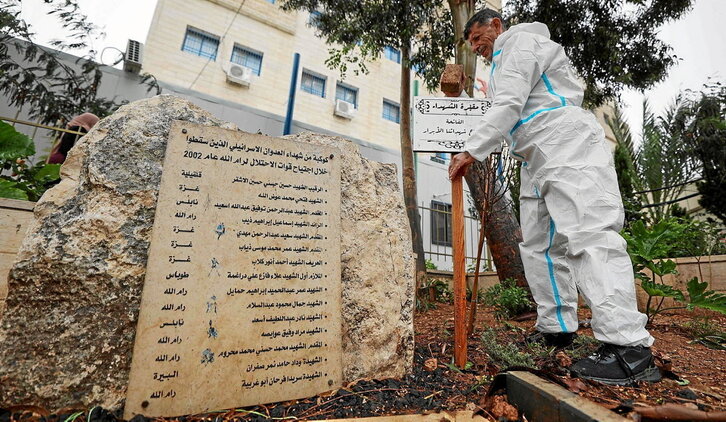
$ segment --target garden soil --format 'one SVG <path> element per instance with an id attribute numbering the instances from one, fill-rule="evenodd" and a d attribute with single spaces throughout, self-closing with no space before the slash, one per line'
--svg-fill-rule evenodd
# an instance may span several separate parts
<path id="1" fill-rule="evenodd" d="M 461 371 L 452 366 L 453 334 L 453 305 L 437 303 L 435 308 L 417 313 L 415 318 L 416 342 L 413 372 L 402 379 L 369 380 L 362 379 L 336 390 L 307 399 L 158 420 L 173 422 L 244 420 L 306 420 L 432 413 L 448 410 L 473 410 L 488 420 L 521 420 L 516 410 L 506 402 L 506 396 L 486 398 L 486 393 L 493 378 L 507 363 L 489 357 L 489 346 L 480 339 L 486 330 L 494 330 L 500 345 L 519 344 L 533 325 L 533 319 L 516 322 L 495 320 L 491 308 L 480 306 L 475 331 L 469 339 L 468 367 Z M 673 404 L 690 409 L 709 412 L 726 411 L 726 351 L 711 349 L 693 340 L 693 313 L 682 312 L 677 314 L 660 315 L 650 330 L 656 339 L 654 350 L 665 375 L 662 382 L 654 384 L 641 384 L 635 387 L 611 387 L 569 378 L 565 366 L 595 348 L 597 344 L 584 342 L 576 349 L 567 349 L 564 354 L 542 349 L 533 350 L 518 345 L 520 352 L 528 353 L 541 375 L 596 403 L 624 415 L 640 407 Z M 121 420 L 119 411 L 112 412 L 98 407 L 90 409 L 45 409 L 42 403 L 0 403 L 0 422 L 22 421 L 29 422 L 116 422 Z M 700 311 L 694 317 L 708 317 L 707 329 L 726 331 L 726 316 Z M 587 327 L 579 329 L 580 336 L 593 335 Z M 586 309 L 579 314 L 582 321 L 588 321 L 589 313 Z M 132 422 L 147 422 L 146 418 L 137 415 Z"/>

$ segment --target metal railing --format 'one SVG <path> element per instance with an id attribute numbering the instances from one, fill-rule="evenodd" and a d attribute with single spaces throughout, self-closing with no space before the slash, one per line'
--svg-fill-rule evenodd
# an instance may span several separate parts
<path id="1" fill-rule="evenodd" d="M 0 120 L 12 123 L 13 128 L 18 124 L 34 127 L 33 134 L 29 137 L 33 138 L 37 132 L 37 128 L 47 129 L 53 131 L 63 132 L 80 135 L 84 135 L 84 133 L 63 128 L 45 125 L 38 123 L 27 121 L 21 120 L 16 118 L 12 118 L 0 116 Z"/>
<path id="2" fill-rule="evenodd" d="M 451 245 L 451 209 L 437 209 L 420 204 L 419 209 L 422 236 L 424 243 L 424 252 L 425 258 L 434 262 L 441 270 L 453 265 L 453 251 Z M 476 259 L 480 230 L 480 221 L 473 216 L 465 215 L 465 257 L 468 270 L 472 271 L 476 264 Z M 481 261 L 480 270 L 493 270 L 493 265 L 489 248 L 485 240 Z"/>

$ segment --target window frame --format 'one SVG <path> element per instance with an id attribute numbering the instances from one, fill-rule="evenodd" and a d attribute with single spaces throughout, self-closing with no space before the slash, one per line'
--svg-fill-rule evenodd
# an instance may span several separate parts
<path id="1" fill-rule="evenodd" d="M 386 58 L 399 64 L 401 63 L 401 51 L 397 49 L 390 46 L 386 46 L 385 48 L 384 46 L 384 55 Z"/>
<path id="2" fill-rule="evenodd" d="M 400 110 L 400 104 L 386 99 L 384 97 L 382 108 L 382 118 L 385 120 L 390 121 L 397 124 L 400 124 L 401 113 Z M 390 107 L 395 107 L 397 113 L 395 120 L 387 116 L 386 109 L 387 104 Z"/>
<path id="3" fill-rule="evenodd" d="M 308 17 L 307 24 L 309 26 L 313 28 L 317 28 L 317 23 L 316 18 L 320 16 L 322 14 L 319 10 L 315 10 L 311 12 L 310 12 Z"/>
<path id="4" fill-rule="evenodd" d="M 189 53 L 215 62 L 219 51 L 220 39 L 218 36 L 188 25 L 186 29 L 181 49 L 181 51 Z M 209 41 L 216 42 L 213 55 L 202 54 L 205 41 Z M 200 41 L 198 49 L 189 48 L 187 44 L 190 34 L 200 37 Z"/>
<path id="5" fill-rule="evenodd" d="M 262 65 L 264 58 L 264 53 L 235 43 L 233 47 L 232 53 L 230 57 L 230 62 L 248 68 L 254 72 L 256 76 L 261 76 L 261 71 Z M 259 57 L 259 68 L 254 68 L 244 63 L 240 62 L 234 60 L 236 51 L 237 52 L 239 51 L 245 53 L 250 56 L 254 56 Z"/>
<path id="6" fill-rule="evenodd" d="M 438 246 L 452 247 L 453 230 L 452 223 L 452 205 L 442 202 L 431 200 L 430 207 L 431 235 L 431 243 Z M 443 233 L 438 232 L 443 229 Z M 443 234 L 443 239 L 441 238 Z"/>
<path id="7" fill-rule="evenodd" d="M 300 83 L 300 90 L 310 94 L 321 98 L 325 98 L 327 81 L 327 77 L 318 73 L 309 70 L 304 68 L 302 71 Z M 304 81 L 307 75 L 314 80 L 312 81 L 318 80 L 322 81 L 322 90 L 319 94 L 314 88 L 314 86 L 308 87 L 304 85 Z"/>
<path id="8" fill-rule="evenodd" d="M 337 82 L 336 85 L 335 99 L 337 100 L 339 99 L 353 104 L 355 109 L 358 109 L 358 95 L 359 89 L 350 85 L 341 82 Z M 339 90 L 341 89 L 347 91 L 352 92 L 354 101 L 351 102 L 344 98 L 339 97 Z"/>

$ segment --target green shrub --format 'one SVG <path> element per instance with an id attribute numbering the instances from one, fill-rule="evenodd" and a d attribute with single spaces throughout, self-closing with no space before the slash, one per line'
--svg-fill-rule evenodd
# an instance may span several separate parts
<path id="1" fill-rule="evenodd" d="M 658 314 L 667 310 L 699 307 L 712 310 L 726 314 L 726 295 L 708 289 L 708 282 L 700 282 L 696 276 L 687 282 L 687 289 L 688 297 L 680 290 L 664 283 L 664 276 L 677 274 L 676 263 L 669 259 L 665 259 L 678 251 L 699 244 L 695 231 L 704 228 L 694 222 L 672 218 L 663 220 L 648 229 L 642 221 L 635 221 L 626 232 L 622 233 L 627 243 L 627 250 L 632 261 L 635 277 L 641 281 L 640 286 L 648 295 L 646 307 L 646 314 L 650 323 Z M 663 308 L 664 299 L 668 297 L 687 305 Z M 651 273 L 644 272 L 647 268 Z M 656 304 L 653 309 L 650 304 Z"/>
<path id="2" fill-rule="evenodd" d="M 679 237 L 675 239 L 669 254 L 669 258 L 685 257 L 694 257 L 714 255 L 726 254 L 726 243 L 721 242 L 725 235 L 723 228 L 716 224 L 700 221 L 682 219 L 678 219 L 677 222 L 682 225 Z"/>
<path id="3" fill-rule="evenodd" d="M 480 289 L 477 294 L 477 303 L 483 303 L 484 301 L 484 293 L 485 292 Z M 467 301 L 471 301 L 472 293 L 472 289 L 468 286 L 467 285 L 466 294 L 466 299 Z"/>
<path id="4" fill-rule="evenodd" d="M 426 259 L 425 262 L 426 269 L 430 269 L 434 270 L 438 269 L 435 263 L 434 264 L 432 260 Z"/>
<path id="5" fill-rule="evenodd" d="M 432 279 L 427 287 L 428 288 L 433 288 L 435 292 L 435 300 L 439 302 L 446 303 L 453 303 L 453 292 L 449 285 L 447 281 L 440 279 Z"/>
<path id="6" fill-rule="evenodd" d="M 715 350 L 726 350 L 726 333 L 716 324 L 712 323 L 708 317 L 699 317 L 685 324 L 684 327 L 689 334 L 695 341 Z"/>
<path id="7" fill-rule="evenodd" d="M 507 319 L 535 309 L 534 303 L 529 298 L 527 290 L 516 286 L 516 282 L 513 278 L 508 278 L 486 290 L 483 295 L 482 303 L 488 306 L 493 306 L 495 309 L 494 314 L 497 319 Z"/>
<path id="8" fill-rule="evenodd" d="M 59 179 L 60 165 L 56 164 L 46 164 L 42 161 L 34 165 L 28 162 L 28 157 L 35 154 L 35 148 L 32 140 L 27 136 L 16 131 L 14 127 L 0 120 L 0 171 L 11 173 L 0 175 L 0 197 L 13 199 L 37 201 L 53 182 Z"/>
<path id="9" fill-rule="evenodd" d="M 482 342 L 485 350 L 492 362 L 503 368 L 514 366 L 523 366 L 535 368 L 535 363 L 533 357 L 529 354 L 522 352 L 514 343 L 502 343 L 499 334 L 493 329 L 486 329 L 482 335 Z"/>

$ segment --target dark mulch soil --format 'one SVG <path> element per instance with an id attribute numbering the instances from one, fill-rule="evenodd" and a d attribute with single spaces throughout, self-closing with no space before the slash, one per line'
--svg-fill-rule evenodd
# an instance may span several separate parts
<path id="1" fill-rule="evenodd" d="M 726 351 L 712 349 L 694 340 L 693 329 L 688 326 L 694 322 L 706 318 L 713 329 L 726 333 L 726 316 L 713 312 L 698 310 L 692 312 L 682 311 L 658 315 L 653 326 L 647 327 L 656 340 L 653 349 L 665 378 L 659 383 L 640 383 L 634 387 L 615 387 L 569 378 L 566 366 L 596 348 L 597 343 L 575 349 L 567 349 L 564 356 L 519 346 L 519 350 L 533 355 L 536 367 L 544 372 L 539 374 L 579 395 L 625 415 L 634 407 L 674 404 L 708 412 L 726 411 Z M 492 309 L 480 305 L 474 334 L 469 340 L 469 359 L 473 364 L 474 373 L 484 379 L 504 369 L 505 364 L 492 361 L 481 338 L 486 329 L 495 330 L 497 342 L 501 344 L 517 344 L 522 342 L 525 332 L 531 332 L 535 320 L 520 321 L 498 321 L 494 319 Z M 439 304 L 437 308 L 417 315 L 416 338 L 418 344 L 424 344 L 437 340 L 447 340 L 446 344 L 451 345 L 453 333 L 453 305 Z M 588 321 L 591 315 L 589 309 L 580 309 L 580 321 Z M 592 336 L 592 329 L 582 328 L 577 332 L 581 336 Z"/>
<path id="2" fill-rule="evenodd" d="M 458 372 L 443 364 L 451 359 L 450 345 L 445 342 L 434 341 L 426 344 L 420 344 L 416 347 L 413 372 L 401 379 L 370 380 L 366 379 L 359 380 L 335 391 L 310 398 L 208 414 L 165 419 L 169 421 L 190 422 L 204 420 L 213 421 L 232 420 L 257 421 L 281 418 L 292 419 L 324 419 L 424 413 L 446 410 L 463 410 L 469 402 L 478 402 L 485 391 L 479 377 L 471 371 Z M 89 418 L 86 412 L 78 415 L 65 409 L 62 414 L 43 415 L 48 413 L 39 408 L 12 407 L 7 410 L 0 409 L 0 422 L 22 421 L 27 422 L 64 422 L 70 419 L 76 422 L 114 422 L 120 419 L 120 414 L 115 415 L 96 407 Z M 131 422 L 146 422 L 144 418 L 137 416 Z M 433 360 L 428 362 L 429 369 L 423 365 L 432 358 L 437 360 L 432 367 Z M 469 404 L 470 411 L 476 407 Z"/>
<path id="3" fill-rule="evenodd" d="M 533 325 L 533 320 L 518 322 L 502 322 L 494 320 L 492 309 L 480 306 L 474 334 L 469 339 L 467 368 L 461 371 L 451 365 L 453 345 L 453 307 L 448 304 L 437 304 L 436 308 L 418 313 L 415 318 L 416 342 L 413 372 L 402 379 L 359 380 L 338 390 L 305 399 L 206 414 L 158 420 L 173 422 L 288 419 L 323 419 L 429 413 L 447 410 L 475 410 L 490 420 L 497 420 L 492 414 L 491 400 L 484 405 L 485 393 L 494 376 L 507 365 L 488 355 L 489 347 L 481 339 L 486 330 L 494 330 L 498 344 L 518 343 Z M 670 403 L 710 412 L 726 410 L 726 351 L 714 350 L 693 341 L 692 332 L 687 327 L 693 316 L 692 312 L 659 316 L 655 325 L 649 329 L 656 339 L 654 350 L 667 375 L 661 383 L 641 384 L 636 387 L 611 387 L 569 378 L 566 368 L 571 362 L 594 348 L 596 344 L 587 344 L 560 354 L 545 350 L 533 350 L 522 346 L 518 349 L 529 354 L 542 375 L 580 395 L 626 415 L 634 406 L 652 406 Z M 11 406 L 0 410 L 0 422 L 118 422 L 121 416 L 97 407 L 88 416 L 88 409 L 64 409 L 52 414 L 37 406 Z M 726 331 L 726 315 L 700 313 L 709 316 L 712 326 Z M 509 406 L 501 398 L 497 398 L 495 407 Z M 589 328 L 581 328 L 579 335 L 593 335 Z M 584 309 L 580 316 L 583 321 L 589 319 L 589 311 Z M 132 422 L 146 422 L 145 418 L 138 416 Z"/>

